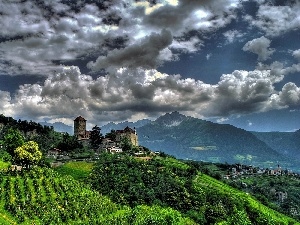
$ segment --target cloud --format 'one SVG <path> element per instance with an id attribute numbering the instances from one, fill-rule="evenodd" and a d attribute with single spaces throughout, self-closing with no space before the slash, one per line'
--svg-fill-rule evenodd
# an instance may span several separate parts
<path id="1" fill-rule="evenodd" d="M 256 71 L 243 71 L 237 70 L 230 74 L 223 74 L 214 90 L 214 95 L 211 101 L 209 106 L 204 112 L 206 116 L 210 115 L 219 116 L 227 116 L 233 114 L 244 114 L 262 111 L 264 111 L 270 97 L 274 92 L 274 79 L 268 70 L 264 71 L 254 70 Z"/>
<path id="2" fill-rule="evenodd" d="M 292 30 L 299 29 L 300 17 L 299 19 L 300 9 L 300 3 L 296 0 L 293 4 L 292 1 L 287 1 L 284 6 L 279 6 L 269 5 L 266 3 L 260 5 L 256 17 L 254 18 L 250 16 L 246 16 L 245 19 L 249 21 L 251 25 L 255 26 L 259 28 L 265 32 L 267 36 L 278 36 L 282 34 Z"/>
<path id="3" fill-rule="evenodd" d="M 291 107 L 299 105 L 300 101 L 300 88 L 295 85 L 294 83 L 290 82 L 283 86 L 282 91 L 278 94 L 279 102 L 281 105 L 286 107 L 291 106 Z"/>
<path id="4" fill-rule="evenodd" d="M 61 67 L 53 61 L 69 60 L 73 60 L 83 55 L 88 55 L 97 49 L 103 44 L 102 48 L 105 52 L 105 39 L 111 38 L 114 39 L 114 26 L 107 25 L 103 23 L 101 18 L 105 17 L 104 13 L 101 13 L 95 5 L 87 4 L 81 8 L 77 8 L 78 12 L 72 11 L 70 7 L 57 1 L 53 1 L 50 5 L 45 1 L 24 1 L 19 3 L 6 1 L 0 3 L 0 24 L 3 30 L 0 40 L 0 52 L 1 70 L 8 74 L 46 74 L 54 71 Z M 65 16 L 60 16 L 62 12 Z"/>
<path id="5" fill-rule="evenodd" d="M 293 51 L 292 55 L 299 61 L 300 61 L 300 49 Z"/>
<path id="6" fill-rule="evenodd" d="M 69 63 L 74 60 L 83 59 L 92 61 L 88 67 L 98 68 L 105 67 L 109 64 L 121 66 L 141 66 L 147 68 L 154 68 L 165 61 L 176 60 L 181 52 L 189 53 L 197 51 L 203 42 L 196 33 L 203 32 L 212 32 L 230 23 L 235 17 L 235 9 L 239 7 L 238 0 L 227 0 L 220 3 L 216 1 L 163 1 L 153 5 L 147 2 L 125 1 L 111 1 L 87 3 L 91 1 L 82 1 L 72 2 L 55 0 L 50 3 L 45 0 L 39 1 L 4 1 L 0 3 L 0 24 L 2 31 L 0 38 L 0 69 L 3 73 L 12 75 L 21 74 L 35 74 L 44 75 L 60 69 L 60 64 Z M 190 36 L 186 34 L 196 31 L 194 35 Z M 141 56 L 133 58 L 132 53 Z"/>
<path id="7" fill-rule="evenodd" d="M 268 59 L 274 52 L 275 50 L 270 48 L 271 41 L 263 36 L 262 37 L 251 40 L 246 43 L 243 48 L 243 51 L 248 51 L 258 55 L 258 60 L 260 61 L 264 61 Z"/>
<path id="8" fill-rule="evenodd" d="M 156 116 L 162 113 L 177 110 L 200 117 L 221 117 L 221 122 L 231 114 L 245 114 L 289 107 L 294 108 L 299 107 L 299 89 L 296 84 L 287 82 L 279 92 L 275 87 L 277 83 L 282 82 L 286 75 L 300 70 L 300 63 L 285 67 L 280 61 L 265 65 L 260 62 L 254 71 L 237 70 L 228 74 L 223 74 L 217 84 L 207 84 L 198 79 L 185 78 L 178 74 L 168 74 L 159 72 L 156 68 L 165 62 L 179 59 L 180 53 L 194 53 L 205 47 L 209 50 L 210 45 L 206 45 L 210 37 L 218 35 L 214 32 L 228 25 L 238 17 L 235 9 L 241 6 L 240 1 L 236 0 L 219 1 L 215 0 L 200 0 L 157 1 L 157 4 L 144 1 L 94 1 L 92 5 L 84 1 L 42 1 L 1 1 L 0 6 L 0 24 L 3 29 L 0 38 L 0 71 L 4 74 L 39 74 L 44 76 L 44 82 L 36 84 L 23 84 L 12 94 L 0 90 L 1 111 L 13 116 L 39 120 L 48 119 L 55 122 L 61 118 L 65 121 L 70 121 L 79 114 L 84 115 L 90 123 L 98 124 L 110 121 L 118 121 Z M 295 17 L 299 4 L 295 3 L 285 7 L 278 7 L 276 12 L 266 12 L 272 9 L 265 5 L 261 5 L 255 19 L 247 17 L 252 25 L 265 31 L 266 35 L 248 42 L 244 45 L 243 50 L 257 54 L 260 61 L 268 60 L 275 50 L 270 48 L 271 42 L 267 37 L 299 28 L 294 25 L 299 20 Z M 229 44 L 246 36 L 238 30 L 231 29 L 223 34 Z M 64 67 L 64 63 L 72 66 L 72 62 L 79 61 L 93 70 L 84 75 L 77 66 Z M 299 49 L 293 52 L 295 58 L 299 59 Z M 212 54 L 205 53 L 208 61 Z M 278 12 L 283 14 L 277 18 Z M 202 74 L 206 71 L 197 71 Z M 286 22 L 291 19 L 291 24 Z"/>
<path id="9" fill-rule="evenodd" d="M 179 36 L 183 33 L 192 30 L 197 30 L 208 31 L 220 28 L 227 24 L 231 22 L 235 17 L 234 9 L 239 6 L 239 1 L 233 0 L 226 0 L 221 2 L 216 0 L 210 1 L 207 0 L 203 1 L 178 0 L 178 5 L 173 5 L 167 4 L 157 9 L 148 15 L 144 18 L 143 23 L 153 28 L 160 29 L 167 27 L 177 36 Z"/>
<path id="10" fill-rule="evenodd" d="M 122 67 L 128 67 L 133 68 L 137 67 L 150 68 L 155 68 L 159 63 L 158 58 L 161 51 L 169 46 L 172 42 L 172 36 L 170 31 L 163 29 L 160 34 L 154 33 L 147 37 L 143 39 L 140 43 L 132 45 L 123 49 L 116 49 L 109 52 L 107 56 L 101 56 L 94 62 L 90 62 L 88 65 L 89 69 L 98 70 L 107 68 L 111 66 Z"/>
<path id="11" fill-rule="evenodd" d="M 4 113 L 8 112 L 13 116 L 25 118 L 29 115 L 36 120 L 57 120 L 58 118 L 71 119 L 78 115 L 85 115 L 92 125 L 112 121 L 119 121 L 137 118 L 141 115 L 145 117 L 154 117 L 163 113 L 177 110 L 203 118 L 214 117 L 226 118 L 233 114 L 238 115 L 290 107 L 295 108 L 300 107 L 300 90 L 294 83 L 287 83 L 279 93 L 275 89 L 274 84 L 281 82 L 284 76 L 280 76 L 269 69 L 249 71 L 237 70 L 230 74 L 223 74 L 218 83 L 214 85 L 204 83 L 201 81 L 189 78 L 183 78 L 179 75 L 170 75 L 159 72 L 155 69 L 129 68 L 125 67 L 120 69 L 110 68 L 109 73 L 96 79 L 81 73 L 78 67 L 67 67 L 53 75 L 49 75 L 43 84 L 31 84 L 21 85 L 12 98 L 8 92 L 1 92 L 0 97 L 3 103 L 2 108 Z"/>
<path id="12" fill-rule="evenodd" d="M 209 60 L 211 58 L 212 54 L 213 53 L 210 53 L 206 55 L 206 59 Z"/>
<path id="13" fill-rule="evenodd" d="M 245 34 L 240 32 L 237 30 L 230 30 L 223 33 L 223 34 L 226 39 L 227 39 L 227 43 L 230 43 L 228 44 L 232 43 L 237 40 L 241 41 L 241 40 L 244 36 Z"/>

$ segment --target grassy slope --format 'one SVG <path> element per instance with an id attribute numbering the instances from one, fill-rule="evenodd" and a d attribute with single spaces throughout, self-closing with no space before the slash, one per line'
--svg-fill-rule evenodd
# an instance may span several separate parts
<path id="1" fill-rule="evenodd" d="M 242 204 L 253 212 L 258 215 L 264 215 L 271 220 L 266 222 L 273 224 L 300 224 L 300 223 L 289 217 L 274 210 L 273 210 L 262 204 L 249 194 L 242 191 L 237 190 L 215 179 L 204 174 L 200 174 L 194 179 L 194 184 L 198 187 L 202 188 L 204 190 L 214 190 L 220 194 L 224 194 L 236 199 L 238 201 L 242 202 Z"/>
<path id="2" fill-rule="evenodd" d="M 93 167 L 93 163 L 82 161 L 76 161 L 72 162 L 69 162 L 55 169 L 57 172 L 63 175 L 69 175 L 71 176 L 77 180 L 82 180 L 88 176 L 91 172 Z"/>

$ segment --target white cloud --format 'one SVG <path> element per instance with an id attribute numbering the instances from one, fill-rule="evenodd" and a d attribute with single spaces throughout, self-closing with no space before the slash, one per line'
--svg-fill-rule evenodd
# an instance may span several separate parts
<path id="1" fill-rule="evenodd" d="M 213 53 L 210 53 L 206 55 L 206 59 L 209 60 L 211 58 L 212 54 Z"/>
<path id="2" fill-rule="evenodd" d="M 218 123 L 223 123 L 229 120 L 229 118 L 226 118 L 222 117 L 218 119 L 217 120 Z"/>
<path id="3" fill-rule="evenodd" d="M 299 61 L 300 61 L 300 49 L 293 51 L 292 55 Z"/>
<path id="4" fill-rule="evenodd" d="M 282 91 L 278 94 L 280 104 L 286 107 L 291 106 L 299 105 L 300 103 L 300 88 L 295 85 L 294 83 L 290 82 L 283 86 Z"/>
<path id="5" fill-rule="evenodd" d="M 268 59 L 274 52 L 275 50 L 270 48 L 271 41 L 263 36 L 262 37 L 251 40 L 246 43 L 243 48 L 243 51 L 248 51 L 258 55 L 258 60 L 260 61 L 264 61 Z"/>
<path id="6" fill-rule="evenodd" d="M 300 89 L 293 83 L 286 84 L 280 92 L 275 91 L 274 84 L 282 81 L 284 76 L 279 76 L 271 70 L 263 70 L 247 71 L 237 70 L 230 74 L 224 74 L 216 85 L 206 84 L 198 80 L 188 78 L 184 79 L 179 75 L 170 75 L 161 73 L 154 69 L 132 69 L 124 67 L 120 69 L 109 68 L 109 74 L 95 79 L 88 75 L 83 75 L 77 67 L 67 67 L 54 75 L 50 75 L 43 84 L 22 85 L 12 99 L 9 93 L 1 92 L 2 112 L 9 112 L 11 116 L 25 117 L 29 115 L 37 120 L 45 118 L 56 122 L 59 118 L 68 119 L 73 118 L 77 115 L 84 115 L 92 123 L 97 124 L 112 121 L 119 121 L 137 118 L 141 115 L 145 117 L 152 117 L 162 113 L 177 110 L 199 117 L 221 117 L 220 122 L 225 122 L 227 117 L 233 114 L 237 115 L 283 108 L 300 106 Z"/>
<path id="7" fill-rule="evenodd" d="M 230 30 L 223 33 L 223 34 L 226 39 L 227 39 L 227 43 L 232 43 L 237 40 L 241 41 L 245 34 L 240 32 L 237 30 Z"/>
<path id="8" fill-rule="evenodd" d="M 264 31 L 268 36 L 277 36 L 284 33 L 292 30 L 299 29 L 300 17 L 299 18 L 300 12 L 300 2 L 295 0 L 295 3 L 288 5 L 282 6 L 278 6 L 270 5 L 266 3 L 264 4 L 260 4 L 256 17 L 254 19 L 250 16 L 245 17 L 252 25 L 257 27 Z"/>

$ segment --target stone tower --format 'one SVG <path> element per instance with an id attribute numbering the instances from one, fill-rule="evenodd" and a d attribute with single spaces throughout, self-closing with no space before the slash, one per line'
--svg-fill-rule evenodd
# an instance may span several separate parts
<path id="1" fill-rule="evenodd" d="M 78 138 L 76 139 L 81 139 L 86 138 L 86 121 L 82 116 L 78 116 L 74 121 L 74 136 Z"/>

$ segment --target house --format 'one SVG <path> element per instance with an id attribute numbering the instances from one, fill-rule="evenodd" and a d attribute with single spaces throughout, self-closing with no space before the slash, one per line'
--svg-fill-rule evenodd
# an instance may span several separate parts
<path id="1" fill-rule="evenodd" d="M 11 165 L 11 171 L 22 171 L 22 168 L 24 167 L 17 165 Z"/>
<path id="2" fill-rule="evenodd" d="M 276 193 L 277 198 L 278 196 L 278 201 L 281 202 L 283 202 L 286 198 L 287 200 L 288 195 L 287 192 L 283 192 L 279 191 Z"/>
<path id="3" fill-rule="evenodd" d="M 108 151 L 113 154 L 120 153 L 124 152 L 123 151 L 122 148 L 113 146 L 114 147 L 108 148 Z"/>
<path id="4" fill-rule="evenodd" d="M 49 150 L 48 149 L 47 156 L 45 157 L 50 158 L 57 159 L 58 156 L 62 154 L 62 151 L 60 149 L 54 148 Z"/>
<path id="5" fill-rule="evenodd" d="M 117 144 L 114 140 L 113 142 L 110 138 L 103 138 L 102 141 L 100 148 L 102 149 L 106 149 L 116 146 L 118 146 L 118 142 Z"/>

